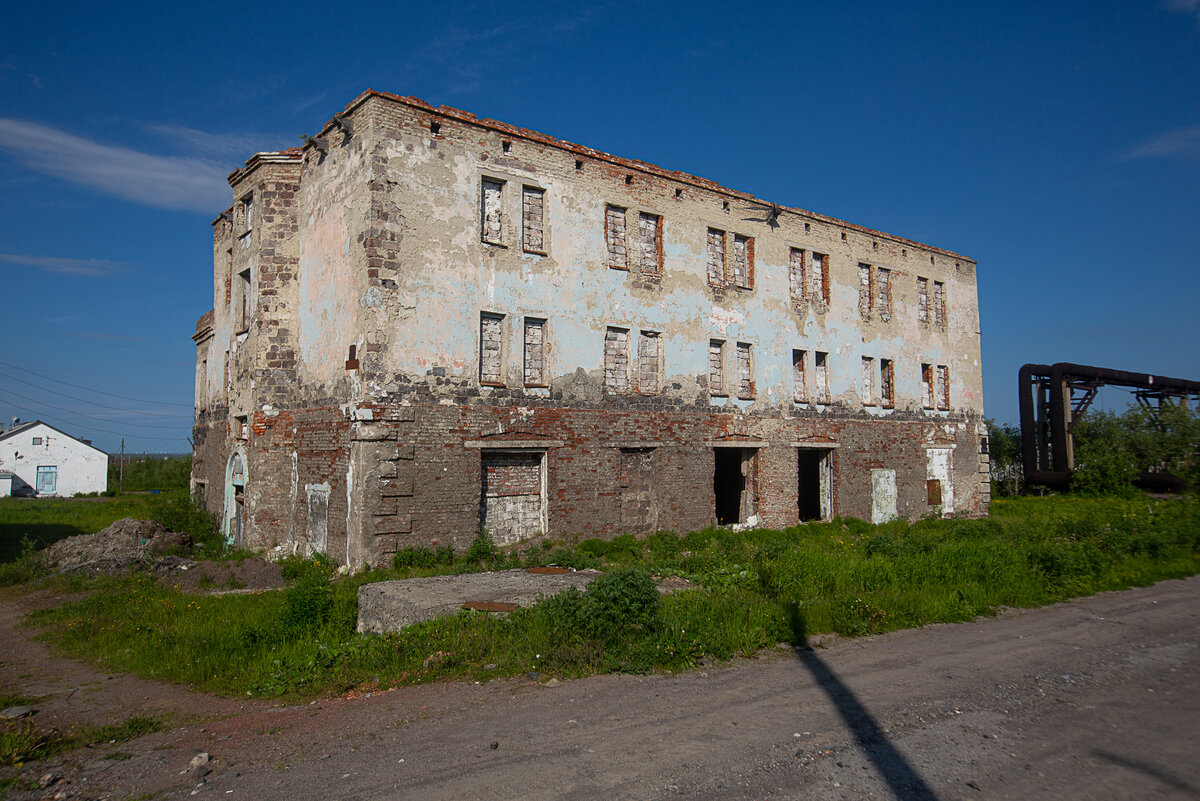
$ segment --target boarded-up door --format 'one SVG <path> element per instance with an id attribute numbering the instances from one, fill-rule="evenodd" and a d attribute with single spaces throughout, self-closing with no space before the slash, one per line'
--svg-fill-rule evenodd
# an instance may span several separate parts
<path id="1" fill-rule="evenodd" d="M 940 513 L 944 516 L 950 516 L 954 510 L 954 491 L 951 476 L 951 460 L 953 449 L 946 447 L 927 449 L 927 479 L 931 482 L 937 481 L 936 489 L 940 492 Z M 932 494 L 929 502 L 933 503 L 934 499 Z"/>
<path id="2" fill-rule="evenodd" d="M 656 530 L 657 518 L 652 485 L 652 449 L 631 449 L 620 450 L 620 470 L 619 477 L 621 504 L 621 524 L 623 533 L 639 533 Z"/>
<path id="3" fill-rule="evenodd" d="M 482 456 L 481 483 L 481 523 L 496 544 L 504 546 L 545 532 L 545 511 L 543 470 L 544 452 L 485 452 Z"/>
<path id="4" fill-rule="evenodd" d="M 884 523 L 897 517 L 897 511 L 896 471 L 892 469 L 873 469 L 871 473 L 872 483 L 872 523 Z"/>

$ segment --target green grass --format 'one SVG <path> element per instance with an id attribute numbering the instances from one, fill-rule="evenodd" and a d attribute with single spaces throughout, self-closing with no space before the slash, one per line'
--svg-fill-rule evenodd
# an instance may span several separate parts
<path id="1" fill-rule="evenodd" d="M 85 745 L 123 743 L 144 735 L 162 730 L 164 724 L 156 718 L 135 716 L 120 724 L 103 726 L 89 726 L 65 733 L 39 730 L 31 720 L 6 721 L 0 728 L 0 765 L 18 767 L 24 763 L 44 758 Z"/>
<path id="2" fill-rule="evenodd" d="M 143 577 L 95 580 L 86 598 L 29 616 L 61 651 L 118 670 L 178 682 L 221 694 L 311 697 L 358 687 L 391 686 L 448 678 L 476 679 L 527 674 L 570 677 L 606 671 L 683 670 L 702 657 L 726 659 L 826 631 L 855 636 L 932 623 L 964 621 L 1009 606 L 1026 607 L 1200 572 L 1200 504 L 1193 500 L 1047 498 L 996 500 L 990 519 L 894 522 L 877 527 L 854 518 L 786 529 L 737 532 L 713 528 L 680 536 L 665 531 L 644 539 L 586 540 L 574 548 L 554 543 L 494 554 L 481 545 L 468 558 L 416 552 L 398 558 L 399 568 L 335 579 L 330 563 L 293 560 L 284 569 L 296 582 L 285 591 L 221 597 L 183 595 Z M 354 634 L 357 588 L 364 582 L 417 574 L 447 573 L 549 562 L 618 567 L 689 578 L 694 588 L 665 597 L 651 609 L 638 602 L 642 579 L 634 577 L 605 593 L 563 596 L 500 618 L 471 612 L 428 622 L 385 637 Z M 611 626 L 611 609 L 640 609 L 637 625 Z"/>
<path id="3" fill-rule="evenodd" d="M 11 561 L 20 554 L 22 539 L 28 537 L 40 549 L 58 540 L 77 535 L 94 533 L 125 517 L 147 519 L 151 517 L 155 496 L 128 495 L 115 497 L 30 499 L 0 498 L 0 562 Z"/>

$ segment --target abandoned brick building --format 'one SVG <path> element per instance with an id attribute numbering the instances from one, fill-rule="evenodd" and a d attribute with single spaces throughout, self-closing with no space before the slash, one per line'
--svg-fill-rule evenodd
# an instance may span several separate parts
<path id="1" fill-rule="evenodd" d="M 300 148 L 256 154 L 230 176 L 234 203 L 213 223 L 214 307 L 198 321 L 193 489 L 221 519 L 228 539 L 252 546 L 324 553 L 353 566 L 377 563 L 403 545 L 467 544 L 483 526 L 502 544 L 544 533 L 560 539 L 737 523 L 782 527 L 838 515 L 874 519 L 986 513 L 989 497 L 982 403 L 976 264 L 963 256 L 804 210 L 780 207 L 694 176 L 615 156 L 420 100 L 367 90 Z"/>

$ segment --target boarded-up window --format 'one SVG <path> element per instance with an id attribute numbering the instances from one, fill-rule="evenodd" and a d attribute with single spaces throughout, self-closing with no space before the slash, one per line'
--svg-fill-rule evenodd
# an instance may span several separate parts
<path id="1" fill-rule="evenodd" d="M 638 366 L 639 374 L 639 392 L 643 394 L 657 394 L 660 390 L 661 358 L 661 338 L 659 332 L 649 331 L 642 331 L 639 340 Z"/>
<path id="2" fill-rule="evenodd" d="M 738 377 L 738 397 L 743 398 L 753 398 L 755 394 L 755 383 L 753 379 L 752 348 L 750 344 L 738 342 L 736 346 L 736 354 Z"/>
<path id="3" fill-rule="evenodd" d="M 875 401 L 874 374 L 874 358 L 870 357 L 863 357 L 861 364 L 861 397 L 863 405 L 874 405 Z"/>
<path id="4" fill-rule="evenodd" d="M 725 283 L 725 252 L 726 236 L 725 232 L 717 229 L 709 228 L 707 232 L 707 272 L 709 285 L 715 287 L 723 287 Z"/>
<path id="5" fill-rule="evenodd" d="M 940 410 L 947 410 L 950 408 L 949 393 L 949 377 L 948 366 L 944 365 L 938 365 L 936 374 L 935 385 L 935 390 L 937 394 L 937 408 Z"/>
<path id="6" fill-rule="evenodd" d="M 886 359 L 880 359 L 880 391 L 881 405 L 886 408 L 890 408 L 894 407 L 895 400 L 894 387 L 894 364 L 892 360 Z"/>
<path id="7" fill-rule="evenodd" d="M 626 237 L 626 209 L 610 205 L 606 207 L 605 228 L 608 262 L 609 267 L 620 269 L 628 269 L 628 259 Z"/>
<path id="8" fill-rule="evenodd" d="M 610 394 L 624 394 L 628 392 L 629 370 L 629 330 L 625 329 L 609 327 L 606 332 L 605 340 L 604 369 L 605 391 Z"/>
<path id="9" fill-rule="evenodd" d="M 934 408 L 934 374 L 933 365 L 922 362 L 921 367 L 922 393 L 922 404 L 924 408 L 929 409 Z"/>
<path id="10" fill-rule="evenodd" d="M 535 387 L 541 387 L 546 385 L 545 372 L 545 319 L 526 318 L 524 322 L 524 382 L 526 386 Z"/>
<path id="11" fill-rule="evenodd" d="M 816 351 L 814 355 L 815 391 L 815 401 L 819 404 L 828 404 L 830 395 L 829 390 L 829 382 L 827 362 L 828 353 Z"/>
<path id="12" fill-rule="evenodd" d="M 534 187 L 524 186 L 522 194 L 522 228 L 523 250 L 539 254 L 544 252 L 544 190 Z"/>
<path id="13" fill-rule="evenodd" d="M 934 314 L 934 324 L 939 327 L 945 327 L 946 323 L 946 317 L 945 294 L 943 282 L 935 281 L 932 301 Z"/>
<path id="14" fill-rule="evenodd" d="M 754 238 L 738 235 L 734 236 L 734 283 L 739 288 L 749 289 L 753 287 L 754 262 Z"/>
<path id="15" fill-rule="evenodd" d="M 918 321 L 922 323 L 928 323 L 930 318 L 929 311 L 929 279 L 922 277 L 917 277 L 918 301 L 917 307 L 918 315 Z"/>
<path id="16" fill-rule="evenodd" d="M 792 306 L 796 308 L 801 307 L 806 296 L 805 251 L 798 248 L 791 248 L 789 254 L 789 295 Z"/>
<path id="17" fill-rule="evenodd" d="M 803 350 L 792 350 L 792 359 L 793 397 L 795 402 L 807 402 L 808 398 L 806 367 L 807 352 Z"/>
<path id="18" fill-rule="evenodd" d="M 811 285 L 809 289 L 810 295 L 815 303 L 827 306 L 830 300 L 830 292 L 828 276 L 828 255 L 813 252 L 811 256 L 811 270 L 810 268 Z"/>
<path id="19" fill-rule="evenodd" d="M 640 266 L 643 273 L 652 274 L 659 274 L 662 268 L 661 255 L 661 216 L 645 213 L 639 213 L 639 226 Z"/>
<path id="20" fill-rule="evenodd" d="M 892 300 L 890 274 L 890 270 L 886 268 L 877 268 L 876 273 L 876 309 L 883 317 L 886 320 L 891 313 L 892 307 Z"/>
<path id="21" fill-rule="evenodd" d="M 484 384 L 499 385 L 503 384 L 503 315 L 484 313 L 481 315 L 480 330 L 480 382 Z"/>
<path id="22" fill-rule="evenodd" d="M 871 269 L 870 265 L 860 263 L 858 267 L 859 281 L 859 289 L 858 302 L 860 314 L 864 319 L 868 318 L 871 310 Z"/>
<path id="23" fill-rule="evenodd" d="M 720 396 L 725 395 L 725 387 L 723 373 L 723 352 L 724 342 L 719 340 L 710 340 L 708 360 L 709 366 L 709 387 L 711 395 Z"/>
<path id="24" fill-rule="evenodd" d="M 503 192 L 504 182 L 493 179 L 483 178 L 482 182 L 481 199 L 481 238 L 483 242 L 494 244 L 503 244 Z"/>

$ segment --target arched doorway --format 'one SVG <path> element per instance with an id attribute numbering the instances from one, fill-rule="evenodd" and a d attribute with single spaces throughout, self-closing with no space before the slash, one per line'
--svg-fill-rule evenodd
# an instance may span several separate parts
<path id="1" fill-rule="evenodd" d="M 243 547 L 247 524 L 245 501 L 246 497 L 247 475 L 244 456 L 238 451 L 231 456 L 227 469 L 225 493 L 225 513 L 223 529 L 227 546 L 234 548 Z"/>

